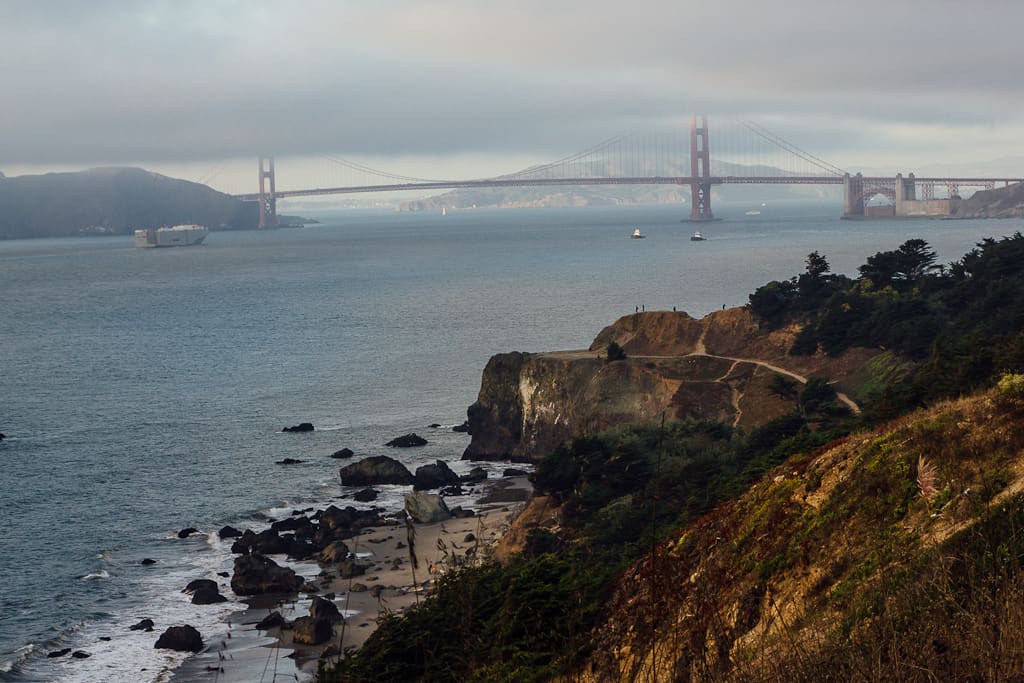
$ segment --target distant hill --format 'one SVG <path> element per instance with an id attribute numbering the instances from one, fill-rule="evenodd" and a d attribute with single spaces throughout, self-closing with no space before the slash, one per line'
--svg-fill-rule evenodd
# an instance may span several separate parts
<path id="1" fill-rule="evenodd" d="M 256 202 L 244 202 L 200 184 L 156 174 L 139 168 L 113 167 L 93 169 L 81 172 L 53 173 L 34 176 L 0 177 L 0 239 L 98 234 L 129 234 L 136 229 L 187 223 L 207 225 L 211 230 L 254 228 L 258 221 Z"/>

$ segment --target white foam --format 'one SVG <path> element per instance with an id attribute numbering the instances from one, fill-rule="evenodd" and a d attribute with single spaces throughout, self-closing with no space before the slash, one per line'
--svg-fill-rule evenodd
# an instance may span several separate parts
<path id="1" fill-rule="evenodd" d="M 109 573 L 105 570 L 100 570 L 100 571 L 87 574 L 80 577 L 80 580 L 87 581 L 92 580 L 103 579 L 107 579 L 110 577 Z"/>

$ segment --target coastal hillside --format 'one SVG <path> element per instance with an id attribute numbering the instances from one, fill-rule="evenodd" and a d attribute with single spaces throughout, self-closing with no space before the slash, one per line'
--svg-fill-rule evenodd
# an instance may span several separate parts
<path id="1" fill-rule="evenodd" d="M 1005 187 L 979 191 L 968 198 L 957 202 L 954 214 L 956 218 L 1013 218 L 1024 216 L 1024 184 L 1018 183 Z"/>
<path id="2" fill-rule="evenodd" d="M 635 418 L 601 430 L 573 421 L 579 431 L 533 458 L 533 496 L 492 554 L 492 561 L 445 575 L 430 598 L 400 617 L 388 617 L 358 651 L 349 653 L 322 675 L 324 681 L 415 680 L 446 681 L 537 680 L 629 681 L 1016 680 L 1024 678 L 1019 644 L 1024 638 L 1024 319 L 1024 236 L 987 239 L 956 262 L 940 267 L 923 239 L 870 256 L 854 278 L 830 273 L 825 256 L 809 253 L 804 273 L 757 288 L 745 310 L 719 312 L 700 321 L 666 312 L 621 319 L 600 333 L 592 349 L 570 354 L 537 354 L 547 377 L 530 369 L 534 356 L 507 354 L 492 359 L 493 387 L 482 381 L 481 399 L 470 411 L 474 443 L 524 442 L 524 415 L 550 415 L 543 424 L 558 425 L 579 408 Z M 636 374 L 666 359 L 716 359 L 772 370 L 766 391 L 789 408 L 754 425 L 715 415 L 683 417 L 669 409 L 646 417 L 633 399 L 656 400 L 657 384 Z M 589 393 L 603 371 L 626 377 L 611 390 Z M 551 367 L 579 362 L 578 377 Z M 521 398 L 563 395 L 545 404 Z M 714 381 L 730 383 L 730 374 L 707 373 Z M 641 382 L 635 396 L 620 388 Z"/>
<path id="3" fill-rule="evenodd" d="M 197 222 L 213 229 L 254 228 L 258 221 L 256 205 L 240 201 L 203 185 L 172 178 L 140 169 L 119 167 L 94 169 L 75 173 L 56 173 L 34 176 L 0 177 L 0 239 L 106 234 L 129 234 L 136 229 Z"/>

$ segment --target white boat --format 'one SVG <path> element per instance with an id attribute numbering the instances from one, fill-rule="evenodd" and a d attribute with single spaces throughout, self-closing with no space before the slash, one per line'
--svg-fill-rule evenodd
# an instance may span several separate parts
<path id="1" fill-rule="evenodd" d="M 641 234 L 641 232 L 639 228 L 637 228 L 639 227 L 635 228 L 631 235 L 630 234 L 631 239 L 642 239 L 646 237 L 645 235 Z"/>
<path id="2" fill-rule="evenodd" d="M 170 227 L 163 227 L 155 229 L 140 229 L 134 231 L 135 246 L 145 248 L 157 247 L 188 246 L 199 244 L 204 240 L 210 230 L 204 226 L 193 224 L 187 224 Z"/>
<path id="3" fill-rule="evenodd" d="M 690 241 L 705 241 L 707 238 L 699 231 L 695 231 L 691 236 Z"/>
<path id="4" fill-rule="evenodd" d="M 749 210 L 745 212 L 745 215 L 750 216 L 754 216 L 761 215 L 761 211 L 759 210 Z"/>

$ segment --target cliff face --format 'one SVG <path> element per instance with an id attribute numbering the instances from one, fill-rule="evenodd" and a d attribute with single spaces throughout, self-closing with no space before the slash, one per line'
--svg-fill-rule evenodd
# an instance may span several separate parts
<path id="1" fill-rule="evenodd" d="M 1015 184 L 1006 187 L 980 191 L 968 198 L 957 203 L 954 215 L 958 218 L 1008 218 L 1024 216 L 1024 184 Z"/>
<path id="2" fill-rule="evenodd" d="M 786 356 L 795 330 L 762 332 L 746 309 L 730 309 L 697 320 L 681 312 L 652 312 L 625 316 L 600 332 L 589 350 L 535 354 L 509 353 L 492 357 L 484 371 L 478 400 L 468 410 L 472 440 L 462 458 L 535 461 L 570 437 L 593 433 L 620 424 L 661 420 L 711 419 L 749 428 L 795 410 L 793 399 L 780 396 L 769 390 L 775 374 L 791 375 L 795 382 L 815 374 L 839 381 L 871 354 L 861 350 L 838 359 Z M 610 362 L 605 359 L 607 345 L 614 340 L 627 352 L 626 360 Z"/>

